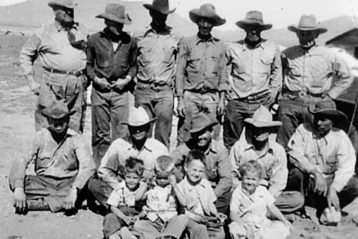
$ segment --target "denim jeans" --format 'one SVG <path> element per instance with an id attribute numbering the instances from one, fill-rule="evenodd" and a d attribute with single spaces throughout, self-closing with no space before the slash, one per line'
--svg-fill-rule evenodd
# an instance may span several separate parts
<path id="1" fill-rule="evenodd" d="M 189 140 L 190 136 L 191 122 L 191 118 L 201 112 L 203 112 L 208 115 L 208 116 L 213 122 L 218 121 L 217 109 L 219 96 L 218 93 L 196 93 L 185 90 L 183 98 L 185 110 L 185 118 L 180 118 L 178 124 L 178 145 L 179 145 Z M 213 138 L 217 140 L 219 139 L 220 131 L 220 124 L 214 126 Z"/>
<path id="2" fill-rule="evenodd" d="M 128 120 L 129 102 L 129 91 L 119 92 L 112 90 L 105 92 L 100 92 L 94 87 L 92 91 L 91 99 L 92 101 L 92 143 L 93 155 L 97 168 L 98 168 L 103 157 L 111 143 L 118 138 L 128 139 L 129 135 L 127 125 L 122 124 Z"/>
<path id="3" fill-rule="evenodd" d="M 168 86 L 164 86 L 156 88 L 152 87 L 148 84 L 138 84 L 134 94 L 135 94 L 135 107 L 142 106 L 150 113 L 152 117 L 156 117 L 155 125 L 154 138 L 161 142 L 169 148 L 170 144 L 170 138 L 172 127 L 172 123 L 174 103 L 174 95 L 172 89 Z"/>

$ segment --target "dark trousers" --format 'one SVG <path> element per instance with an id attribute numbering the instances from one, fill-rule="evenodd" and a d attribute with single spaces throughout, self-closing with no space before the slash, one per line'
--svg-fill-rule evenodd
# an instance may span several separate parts
<path id="1" fill-rule="evenodd" d="M 103 206 L 106 208 L 108 208 L 107 201 L 109 197 L 113 190 L 113 188 L 108 184 L 97 176 L 94 176 L 90 178 L 88 182 L 88 188 L 89 192 L 93 197 L 96 200 Z"/>
<path id="2" fill-rule="evenodd" d="M 106 92 L 102 92 L 98 91 L 94 86 L 93 88 L 91 97 L 92 105 L 92 142 L 93 156 L 96 163 L 97 168 L 98 168 L 102 159 L 108 148 L 113 141 L 118 138 L 128 139 L 129 135 L 127 126 L 122 124 L 128 120 L 129 102 L 129 98 L 128 91 L 120 92 L 120 93 L 113 90 Z"/>
<path id="3" fill-rule="evenodd" d="M 103 220 L 103 233 L 105 238 L 107 238 L 113 234 L 121 229 L 122 227 L 127 226 L 128 226 L 124 221 L 123 219 L 119 218 L 116 214 L 112 213 L 110 213 L 106 215 Z M 119 208 L 123 214 L 127 216 L 135 216 L 139 215 L 140 212 L 133 208 L 127 207 L 126 207 Z M 130 228 L 133 229 L 132 225 Z"/>
<path id="4" fill-rule="evenodd" d="M 155 88 L 148 84 L 141 84 L 139 82 L 135 91 L 135 107 L 143 106 L 152 116 L 157 118 L 155 125 L 154 138 L 161 142 L 169 148 L 170 144 L 170 138 L 172 127 L 172 123 L 174 103 L 174 95 L 172 89 L 167 85 Z"/>

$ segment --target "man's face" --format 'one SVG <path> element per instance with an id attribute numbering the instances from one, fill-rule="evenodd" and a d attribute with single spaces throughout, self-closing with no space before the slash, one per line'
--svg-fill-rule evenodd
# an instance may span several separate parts
<path id="1" fill-rule="evenodd" d="M 297 31 L 297 33 L 296 33 L 299 40 L 299 42 L 302 48 L 309 48 L 315 45 L 315 40 L 318 36 L 318 31 Z"/>
<path id="2" fill-rule="evenodd" d="M 205 18 L 200 18 L 197 23 L 199 32 L 199 35 L 204 36 L 209 36 L 211 33 L 211 31 L 214 25 L 213 24 L 209 19 Z"/>
<path id="3" fill-rule="evenodd" d="M 106 19 L 105 18 L 105 23 L 107 26 L 110 32 L 115 35 L 118 36 L 122 33 L 123 28 L 123 24 L 121 23 L 116 22 Z"/>
<path id="4" fill-rule="evenodd" d="M 132 139 L 133 139 L 137 141 L 145 140 L 148 136 L 148 135 L 150 128 L 150 124 L 145 124 L 147 125 L 139 126 L 129 126 L 129 131 Z"/>
<path id="5" fill-rule="evenodd" d="M 263 142 L 268 140 L 270 133 L 270 129 L 265 127 L 256 127 L 252 125 L 251 125 L 247 127 L 247 131 L 248 129 L 250 132 L 250 134 L 255 141 L 259 142 Z"/>
<path id="6" fill-rule="evenodd" d="M 54 9 L 55 15 L 55 19 L 63 26 L 72 26 L 74 22 L 74 9 L 67 8 L 63 7 L 58 7 Z"/>
<path id="7" fill-rule="evenodd" d="M 211 130 L 207 128 L 203 131 L 191 134 L 191 136 L 193 140 L 198 148 L 206 148 L 210 143 L 212 138 L 211 131 Z"/>
<path id="8" fill-rule="evenodd" d="M 261 37 L 261 32 L 262 30 L 257 26 L 254 25 L 246 27 L 245 32 L 246 30 L 246 39 L 251 42 L 256 42 L 260 41 Z"/>
<path id="9" fill-rule="evenodd" d="M 133 190 L 137 188 L 139 184 L 140 180 L 140 176 L 133 172 L 129 172 L 131 173 L 126 173 L 125 176 L 125 182 L 127 186 L 130 190 Z"/>
<path id="10" fill-rule="evenodd" d="M 192 183 L 195 184 L 199 183 L 204 176 L 205 170 L 205 166 L 203 162 L 199 160 L 192 160 L 189 164 L 185 166 L 185 169 L 188 180 Z"/>
<path id="11" fill-rule="evenodd" d="M 332 130 L 333 124 L 332 120 L 327 117 L 328 116 L 320 115 L 316 115 L 314 118 L 314 126 L 319 137 L 323 137 L 329 133 Z"/>
<path id="12" fill-rule="evenodd" d="M 150 10 L 150 15 L 152 18 L 152 24 L 154 28 L 159 29 L 163 29 L 166 25 L 167 15 L 165 14 L 163 14 L 157 11 Z"/>
<path id="13" fill-rule="evenodd" d="M 65 118 L 56 119 L 50 118 L 48 119 L 49 123 L 49 127 L 48 127 L 50 131 L 57 134 L 61 134 L 67 131 L 69 122 L 69 117 L 65 117 Z"/>

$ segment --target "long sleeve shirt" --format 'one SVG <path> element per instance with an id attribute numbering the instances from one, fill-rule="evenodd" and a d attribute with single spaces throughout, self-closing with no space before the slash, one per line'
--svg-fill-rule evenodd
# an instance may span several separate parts
<path id="1" fill-rule="evenodd" d="M 30 162 L 34 161 L 36 175 L 60 179 L 76 177 L 72 186 L 82 189 L 90 177 L 94 174 L 96 166 L 91 154 L 90 149 L 83 136 L 70 129 L 69 128 L 64 139 L 59 144 L 54 140 L 49 130 L 45 128 L 35 133 L 32 149 L 26 156 L 16 159 L 11 170 L 9 178 L 11 188 L 24 187 L 24 181 L 26 169 Z"/>
<path id="2" fill-rule="evenodd" d="M 167 27 L 164 32 L 157 33 L 155 30 L 151 29 L 148 30 L 143 34 L 137 37 L 138 50 L 138 54 L 137 61 L 138 66 L 137 81 L 147 83 L 152 83 L 160 85 L 165 85 L 173 86 L 175 77 L 176 56 L 178 51 L 178 43 L 179 39 L 172 34 L 169 27 Z"/>
<path id="3" fill-rule="evenodd" d="M 280 51 L 277 45 L 273 41 L 264 40 L 258 45 L 254 47 L 249 46 L 244 40 L 243 40 L 229 44 L 228 48 L 226 52 L 226 56 L 228 59 L 229 69 L 231 76 L 229 79 L 229 94 L 232 99 L 239 98 L 244 98 L 258 93 L 270 91 L 279 92 L 282 86 L 282 71 Z"/>
<path id="4" fill-rule="evenodd" d="M 334 99 L 343 93 L 353 82 L 353 76 L 350 69 L 344 60 L 338 57 L 334 52 L 327 48 L 319 46 L 314 46 L 307 51 L 299 46 L 295 46 L 282 51 L 282 59 L 284 79 L 284 91 L 289 91 L 293 92 L 302 91 L 314 94 L 327 94 Z"/>
<path id="5" fill-rule="evenodd" d="M 212 140 L 209 149 L 205 153 L 206 158 L 205 160 L 206 170 L 205 174 L 207 178 L 211 184 L 217 197 L 219 197 L 225 193 L 231 190 L 232 184 L 232 173 L 231 175 L 232 166 L 231 162 L 228 158 L 228 153 L 226 148 L 220 143 L 218 141 Z M 182 169 L 184 165 L 185 159 L 191 150 L 190 143 L 179 145 L 171 154 L 172 157 L 175 161 L 176 167 Z"/>
<path id="6" fill-rule="evenodd" d="M 112 188 L 116 188 L 119 184 L 124 178 L 125 170 L 125 160 L 131 157 L 135 157 L 139 159 L 143 160 L 144 166 L 144 170 L 143 177 L 145 181 L 149 179 L 153 174 L 154 167 L 156 159 L 160 156 L 169 154 L 166 146 L 157 140 L 153 138 L 148 138 L 145 143 L 143 147 L 139 150 L 135 148 L 132 144 L 120 138 L 113 141 L 102 159 L 101 164 L 98 170 L 98 174 L 100 178 L 109 184 Z"/>
<path id="7" fill-rule="evenodd" d="M 33 74 L 33 64 L 38 57 L 41 61 L 43 67 L 50 69 L 68 72 L 73 72 L 85 69 L 86 63 L 86 53 L 82 50 L 72 46 L 68 38 L 68 33 L 56 20 L 54 23 L 44 26 L 40 29 L 27 40 L 20 52 L 20 62 L 24 75 Z M 87 30 L 81 25 L 75 25 L 71 28 L 71 32 L 75 37 L 75 41 L 87 41 Z"/>
<path id="8" fill-rule="evenodd" d="M 255 160 L 262 166 L 263 170 L 262 180 L 260 184 L 268 188 L 269 192 L 275 197 L 279 196 L 283 190 L 286 186 L 288 175 L 287 160 L 286 153 L 283 147 L 274 141 L 269 139 L 268 146 L 264 151 L 260 153 L 256 151 L 253 145 L 246 139 L 245 135 L 242 135 L 239 140 L 235 143 L 231 149 L 229 158 L 232 163 L 233 167 L 233 178 L 235 186 L 239 185 L 239 181 L 241 181 L 241 176 L 239 172 L 241 166 L 251 160 Z"/>
<path id="9" fill-rule="evenodd" d="M 227 90 L 227 67 L 225 54 L 226 48 L 223 42 L 216 38 L 212 37 L 205 41 L 196 35 L 194 36 L 182 39 L 179 43 L 178 63 L 176 75 L 176 90 L 177 96 L 183 96 L 183 92 L 186 90 L 191 91 L 199 91 L 201 90 L 209 92 L 222 92 Z"/>
<path id="10" fill-rule="evenodd" d="M 119 38 L 117 48 L 114 50 L 112 42 L 108 36 L 108 30 L 106 27 L 104 30 L 92 35 L 88 39 L 88 44 L 86 52 L 87 54 L 87 64 L 86 68 L 87 74 L 90 80 L 94 80 L 95 76 L 109 80 L 116 80 L 119 78 L 125 78 L 128 74 L 133 79 L 137 72 L 136 58 L 138 48 L 135 39 L 130 36 L 126 32 L 122 32 Z"/>
<path id="11" fill-rule="evenodd" d="M 309 173 L 314 169 L 316 169 L 323 174 L 324 177 L 333 177 L 333 181 L 332 185 L 338 192 L 342 190 L 349 180 L 354 175 L 354 171 L 356 160 L 355 151 L 350 140 L 344 131 L 337 129 L 331 130 L 328 134 L 323 137 L 317 137 L 315 133 L 308 129 L 302 123 L 292 136 L 288 144 L 290 160 L 299 168 L 304 172 Z"/>

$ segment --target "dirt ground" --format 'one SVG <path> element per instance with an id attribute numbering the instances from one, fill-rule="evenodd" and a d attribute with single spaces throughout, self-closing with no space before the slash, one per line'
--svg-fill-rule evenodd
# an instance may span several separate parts
<path id="1" fill-rule="evenodd" d="M 8 186 L 8 177 L 11 164 L 13 159 L 19 156 L 19 152 L 24 151 L 29 147 L 34 130 L 34 121 L 33 112 L 36 99 L 29 91 L 27 84 L 21 74 L 21 70 L 19 66 L 18 57 L 19 51 L 26 38 L 22 36 L 8 35 L 0 35 L 0 156 L 0 216 L 0 238 L 13 239 L 17 239 L 21 238 L 25 239 L 45 239 L 76 238 L 80 239 L 91 238 L 102 238 L 102 216 L 97 215 L 90 211 L 82 208 L 75 216 L 66 216 L 61 213 L 54 214 L 47 212 L 31 212 L 24 216 L 16 215 L 12 206 L 12 196 Z M 298 218 L 293 224 L 292 239 L 301 238 L 322 238 L 353 239 L 358 238 L 358 228 L 351 216 L 345 216 L 340 224 L 336 227 L 329 227 L 319 226 L 315 220 L 304 219 Z M 88 111 L 85 131 L 88 141 L 90 141 L 90 107 L 88 107 Z M 356 209 L 345 209 L 350 212 Z"/>

